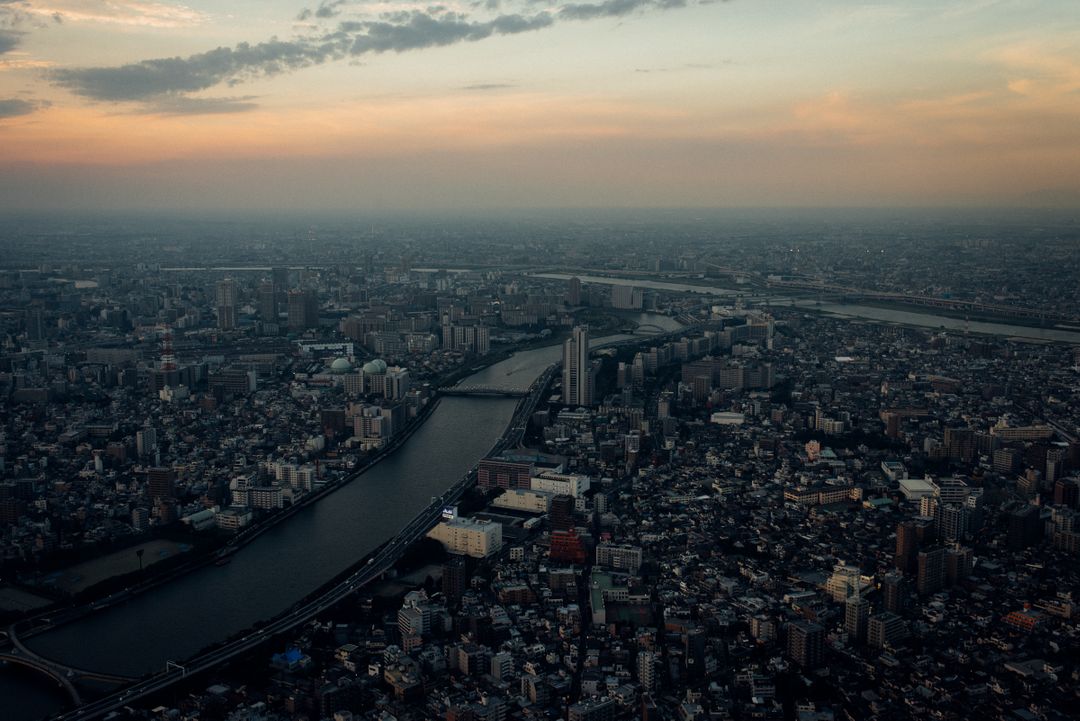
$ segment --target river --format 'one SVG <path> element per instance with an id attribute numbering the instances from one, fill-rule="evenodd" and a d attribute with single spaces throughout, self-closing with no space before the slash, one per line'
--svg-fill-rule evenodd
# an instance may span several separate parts
<path id="1" fill-rule="evenodd" d="M 767 297 L 748 297 L 748 303 L 768 302 L 777 307 L 794 307 L 845 318 L 933 329 L 944 329 L 1004 337 L 1024 341 L 1061 342 L 1080 344 L 1080 332 L 1059 328 L 1047 328 L 980 321 L 968 321 L 953 317 L 867 305 L 834 303 L 772 295 Z M 602 276 L 580 275 L 579 279 L 586 283 L 629 286 L 676 292 L 723 296 L 731 296 L 740 293 L 730 289 L 674 282 Z M 564 273 L 534 273 L 532 277 L 561 280 L 574 277 Z M 748 287 L 746 294 L 757 292 Z"/>
<path id="2" fill-rule="evenodd" d="M 347 485 L 270 530 L 236 553 L 228 566 L 207 566 L 120 604 L 32 639 L 27 644 L 40 654 L 74 666 L 137 676 L 163 667 L 167 660 L 182 660 L 209 645 L 274 616 L 337 575 L 399 531 L 435 497 L 459 480 L 494 444 L 512 417 L 516 399 L 447 397 L 402 448 Z M 9 669 L 0 674 L 0 720 L 24 721 L 57 711 L 62 701 L 44 682 L 27 683 L 27 676 Z M 472 375 L 464 382 L 525 388 L 562 354 L 560 345 L 521 352 Z M 668 316 L 641 313 L 637 321 L 675 330 L 680 325 Z M 631 337 L 617 334 L 593 340 L 594 344 Z"/>

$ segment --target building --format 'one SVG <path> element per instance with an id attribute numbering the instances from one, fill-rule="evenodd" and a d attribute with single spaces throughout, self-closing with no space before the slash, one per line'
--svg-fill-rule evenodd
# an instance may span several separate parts
<path id="1" fill-rule="evenodd" d="M 276 323 L 278 319 L 279 311 L 279 302 L 278 304 L 279 293 L 272 280 L 265 280 L 259 285 L 258 294 L 258 305 L 260 318 L 265 322 Z"/>
<path id="2" fill-rule="evenodd" d="M 884 648 L 894 645 L 908 636 L 908 634 L 904 621 L 896 614 L 889 611 L 875 615 L 869 619 L 867 635 L 869 645 L 876 648 Z"/>
<path id="3" fill-rule="evenodd" d="M 642 310 L 644 298 L 643 290 L 632 286 L 622 285 L 616 285 L 611 288 L 612 307 L 616 309 L 637 310 Z"/>
<path id="4" fill-rule="evenodd" d="M 513 488 L 506 490 L 492 502 L 491 506 L 534 513 L 547 513 L 553 496 L 550 492 Z"/>
<path id="5" fill-rule="evenodd" d="M 933 594 L 943 589 L 945 584 L 945 548 L 936 548 L 931 550 L 919 552 L 917 559 L 917 575 L 916 586 L 919 594 L 924 595 Z"/>
<path id="6" fill-rule="evenodd" d="M 617 706 L 614 699 L 613 698 L 588 699 L 571 705 L 568 710 L 568 721 L 612 721 L 616 718 Z"/>
<path id="7" fill-rule="evenodd" d="M 151 499 L 156 500 L 163 498 L 173 498 L 175 495 L 175 472 L 170 468 L 160 467 L 150 468 L 148 475 L 148 492 Z"/>
<path id="8" fill-rule="evenodd" d="M 890 572 L 882 577 L 880 583 L 883 605 L 886 611 L 901 613 L 905 608 L 907 603 L 908 589 L 908 580 L 899 572 Z"/>
<path id="9" fill-rule="evenodd" d="M 459 554 L 452 554 L 442 567 L 442 577 L 441 582 L 443 594 L 450 603 L 458 603 L 468 587 L 469 575 L 467 558 Z"/>
<path id="10" fill-rule="evenodd" d="M 568 305 L 575 307 L 581 305 L 581 288 L 582 284 L 580 279 L 576 276 L 569 279 L 567 286 L 566 301 Z"/>
<path id="11" fill-rule="evenodd" d="M 487 557 L 499 551 L 502 545 L 502 525 L 495 522 L 456 517 L 451 519 L 443 520 L 428 532 L 427 536 L 441 542 L 448 552 L 479 558 Z"/>
<path id="12" fill-rule="evenodd" d="M 787 643 L 787 655 L 792 661 L 805 668 L 816 668 L 822 664 L 824 656 L 824 628 L 818 624 L 802 620 L 789 623 Z"/>
<path id="13" fill-rule="evenodd" d="M 835 565 L 832 573 L 826 583 L 826 591 L 835 602 L 843 602 L 851 595 L 860 593 L 863 588 L 870 586 L 870 580 L 863 577 L 858 566 L 850 566 L 845 563 L 840 563 Z"/>
<path id="14" fill-rule="evenodd" d="M 573 497 L 565 494 L 561 494 L 553 497 L 549 505 L 549 524 L 552 530 L 564 531 L 573 528 L 575 524 L 574 512 L 575 508 L 575 502 Z"/>
<path id="15" fill-rule="evenodd" d="M 136 448 L 138 456 L 141 458 L 152 457 L 157 449 L 157 434 L 154 428 L 146 427 L 136 432 Z"/>
<path id="16" fill-rule="evenodd" d="M 583 540 L 574 530 L 554 530 L 551 534 L 551 544 L 549 552 L 549 556 L 552 561 L 562 561 L 579 565 L 584 565 L 588 555 Z"/>
<path id="17" fill-rule="evenodd" d="M 869 603 L 860 595 L 854 595 L 845 600 L 845 617 L 844 630 L 848 643 L 855 645 L 863 643 L 867 637 L 867 626 L 869 618 Z"/>
<path id="18" fill-rule="evenodd" d="M 530 489 L 549 492 L 558 495 L 567 495 L 577 498 L 585 494 L 590 488 L 590 480 L 588 476 L 577 474 L 563 474 L 550 471 L 546 471 L 530 479 Z"/>
<path id="19" fill-rule="evenodd" d="M 618 570 L 625 571 L 631 574 L 636 574 L 642 564 L 642 548 L 626 545 L 616 545 L 608 543 L 600 543 L 596 549 L 596 564 Z"/>
<path id="20" fill-rule="evenodd" d="M 237 325 L 238 292 L 236 282 L 230 278 L 226 278 L 218 283 L 216 287 L 216 301 L 218 328 L 225 330 L 235 329 Z"/>
<path id="21" fill-rule="evenodd" d="M 657 653 L 646 650 L 638 653 L 636 664 L 638 680 L 644 691 L 653 691 L 656 687 L 656 669 L 658 658 Z"/>
<path id="22" fill-rule="evenodd" d="M 563 351 L 563 401 L 565 405 L 576 406 L 590 406 L 594 404 L 595 372 L 589 360 L 589 337 L 588 328 L 583 326 L 574 326 L 571 337 L 564 342 Z"/>
<path id="23" fill-rule="evenodd" d="M 480 461 L 477 472 L 477 482 L 479 487 L 483 489 L 497 488 L 512 489 L 527 489 L 531 487 L 530 481 L 534 468 L 532 464 L 506 461 L 488 458 Z"/>
<path id="24" fill-rule="evenodd" d="M 946 550 L 946 581 L 949 586 L 953 586 L 967 578 L 971 573 L 974 567 L 974 554 L 971 548 L 957 545 Z"/>
<path id="25" fill-rule="evenodd" d="M 317 327 L 319 323 L 318 316 L 319 307 L 317 295 L 312 290 L 293 290 L 288 293 L 288 326 L 290 330 L 303 330 Z"/>

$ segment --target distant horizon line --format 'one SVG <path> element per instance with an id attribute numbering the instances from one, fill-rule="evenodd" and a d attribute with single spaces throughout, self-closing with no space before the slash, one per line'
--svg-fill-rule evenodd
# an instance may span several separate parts
<path id="1" fill-rule="evenodd" d="M 747 212 L 761 213 L 792 212 L 990 212 L 999 213 L 1022 212 L 1070 213 L 1080 211 L 1080 202 L 1074 205 L 1011 205 L 989 204 L 897 205 L 755 205 L 721 206 L 508 206 L 499 208 L 485 207 L 381 208 L 312 208 L 308 209 L 254 208 L 189 208 L 171 207 L 149 208 L 0 208 L 0 219 L 46 215 L 53 216 L 169 216 L 186 217 L 202 215 L 218 218 L 227 217 L 347 216 L 429 216 L 433 215 L 466 216 L 604 212 L 609 213 L 670 213 L 677 212 L 716 213 Z"/>

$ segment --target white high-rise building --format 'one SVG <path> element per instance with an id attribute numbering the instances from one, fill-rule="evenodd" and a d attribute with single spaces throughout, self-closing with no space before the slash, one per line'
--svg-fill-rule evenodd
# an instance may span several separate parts
<path id="1" fill-rule="evenodd" d="M 563 355 L 563 386 L 564 404 L 572 406 L 593 406 L 594 376 L 589 359 L 589 340 L 588 328 L 584 326 L 574 326 L 571 337 L 564 342 Z"/>

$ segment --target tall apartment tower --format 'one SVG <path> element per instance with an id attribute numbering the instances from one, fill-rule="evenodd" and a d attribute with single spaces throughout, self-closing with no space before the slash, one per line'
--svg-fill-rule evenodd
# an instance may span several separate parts
<path id="1" fill-rule="evenodd" d="M 896 531 L 895 565 L 897 569 L 909 573 L 914 570 L 917 557 L 917 532 L 914 523 L 907 521 L 898 524 Z"/>
<path id="2" fill-rule="evenodd" d="M 855 645 L 863 643 L 866 639 L 869 616 L 869 603 L 857 593 L 845 600 L 845 634 L 849 643 Z"/>
<path id="3" fill-rule="evenodd" d="M 639 682 L 644 690 L 648 691 L 652 691 L 656 689 L 657 672 L 656 668 L 658 659 L 657 654 L 651 651 L 644 650 L 639 652 L 636 661 L 638 677 Z"/>
<path id="4" fill-rule="evenodd" d="M 589 349 L 588 328 L 584 326 L 574 326 L 571 337 L 564 342 L 563 353 L 563 400 L 566 405 L 575 406 L 589 406 L 593 404 L 593 384 L 594 378 L 589 359 Z"/>
<path id="5" fill-rule="evenodd" d="M 801 620 L 789 623 L 787 645 L 787 654 L 789 658 L 799 665 L 805 668 L 816 668 L 822 664 L 824 650 L 824 630 L 822 626 L 808 621 Z"/>
<path id="6" fill-rule="evenodd" d="M 919 552 L 917 559 L 917 589 L 920 595 L 930 595 L 943 589 L 945 584 L 945 548 L 936 548 L 931 550 Z"/>
<path id="7" fill-rule="evenodd" d="M 279 305 L 278 300 L 279 294 L 277 288 L 272 280 L 265 280 L 260 283 L 258 294 L 260 316 L 264 322 L 277 322 Z"/>
<path id="8" fill-rule="evenodd" d="M 299 330 L 317 327 L 319 322 L 318 317 L 319 308 L 317 294 L 312 290 L 293 290 L 288 293 L 288 328 L 295 330 Z"/>
<path id="9" fill-rule="evenodd" d="M 581 305 L 581 280 L 576 276 L 571 278 L 568 282 L 566 297 L 567 304 L 575 307 Z"/>
<path id="10" fill-rule="evenodd" d="M 218 321 L 218 327 L 223 330 L 235 329 L 237 325 L 237 315 L 238 295 L 236 282 L 230 278 L 226 278 L 218 283 L 216 289 L 216 302 Z"/>

